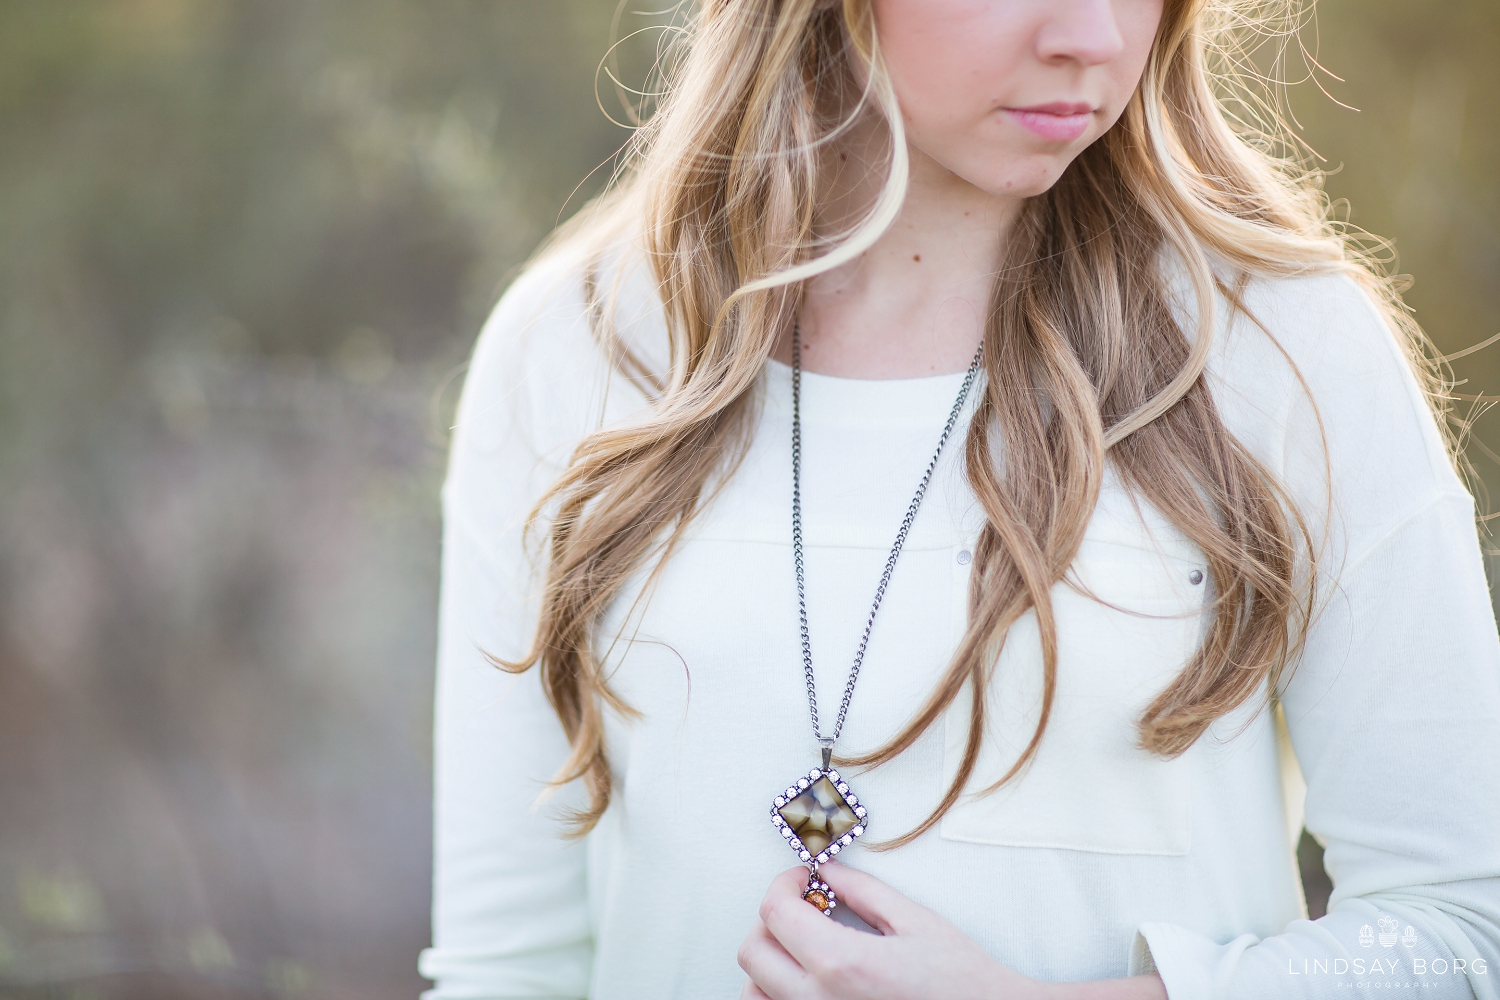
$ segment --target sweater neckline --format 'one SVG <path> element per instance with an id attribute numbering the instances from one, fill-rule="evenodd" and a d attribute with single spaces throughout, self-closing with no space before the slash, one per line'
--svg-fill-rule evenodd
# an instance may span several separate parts
<path id="1" fill-rule="evenodd" d="M 801 374 L 801 418 L 805 422 L 869 426 L 941 427 L 946 421 L 966 375 L 967 371 L 901 379 L 858 379 L 814 373 L 804 370 Z M 767 407 L 789 417 L 791 410 L 791 367 L 774 359 L 767 359 L 764 375 Z M 984 374 L 981 368 L 965 402 L 964 413 L 971 413 L 981 394 Z"/>

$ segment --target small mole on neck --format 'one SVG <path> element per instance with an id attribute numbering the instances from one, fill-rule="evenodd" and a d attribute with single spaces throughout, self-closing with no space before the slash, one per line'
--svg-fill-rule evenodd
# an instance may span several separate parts
<path id="1" fill-rule="evenodd" d="M 921 258 L 920 254 L 915 254 L 912 259 L 916 262 L 920 262 Z"/>

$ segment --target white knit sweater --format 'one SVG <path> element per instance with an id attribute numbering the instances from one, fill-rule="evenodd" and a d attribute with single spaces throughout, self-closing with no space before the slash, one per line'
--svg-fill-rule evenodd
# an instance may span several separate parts
<path id="1" fill-rule="evenodd" d="M 1207 378 L 1231 432 L 1286 485 L 1325 545 L 1325 604 L 1277 712 L 1247 703 L 1170 762 L 1134 748 L 1136 717 L 1196 648 L 1212 583 L 1201 552 L 1167 521 L 1108 482 L 1072 574 L 1113 608 L 1060 583 L 1053 594 L 1061 642 L 1055 710 L 1033 767 L 997 795 L 963 800 L 925 837 L 885 854 L 854 846 L 840 857 L 942 914 L 1008 966 L 1043 980 L 1100 979 L 1159 969 L 1172 1000 L 1349 996 L 1354 989 L 1423 988 L 1423 997 L 1500 997 L 1500 652 L 1468 493 L 1447 462 L 1435 425 L 1391 335 L 1351 280 L 1316 277 L 1252 283 L 1246 302 L 1279 342 L 1223 309 Z M 771 361 L 758 388 L 764 404 L 749 455 L 676 551 L 647 602 L 634 579 L 601 632 L 616 689 L 642 716 L 607 721 L 616 792 L 605 818 L 582 843 L 561 840 L 556 807 L 582 798 L 575 787 L 534 805 L 568 748 L 534 670 L 517 678 L 489 666 L 481 651 L 516 658 L 532 638 L 538 571 L 520 544 L 524 515 L 585 433 L 641 413 L 645 397 L 611 368 L 587 328 L 576 265 L 563 255 L 530 270 L 507 293 L 480 335 L 461 400 L 447 480 L 437 689 L 435 943 L 421 958 L 433 998 L 733 999 L 744 981 L 734 956 L 771 878 L 797 861 L 768 819 L 772 796 L 817 761 L 803 682 L 790 536 L 790 371 Z M 810 626 L 822 714 L 832 717 L 886 554 L 963 376 L 871 381 L 803 374 L 804 508 Z M 904 724 L 950 659 L 963 628 L 971 548 L 983 518 L 960 467 L 966 412 L 909 537 L 878 618 L 838 751 L 850 755 L 878 747 Z M 961 756 L 967 726 L 965 698 L 895 762 L 852 778 L 877 840 L 909 830 L 933 808 Z M 992 721 L 975 789 L 1000 776 L 1033 732 L 1042 676 L 1034 618 L 1015 626 L 989 692 Z M 666 351 L 656 290 L 636 267 L 620 319 L 626 337 L 658 364 Z M 1326 917 L 1307 921 L 1293 845 L 1303 823 L 1320 840 L 1335 888 Z"/>

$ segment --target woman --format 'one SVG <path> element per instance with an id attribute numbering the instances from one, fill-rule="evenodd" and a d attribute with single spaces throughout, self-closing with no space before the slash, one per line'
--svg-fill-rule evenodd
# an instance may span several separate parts
<path id="1" fill-rule="evenodd" d="M 706 0 L 696 4 L 661 107 L 641 134 L 632 170 L 513 285 L 481 334 L 461 403 L 448 478 L 437 719 L 435 946 L 422 959 L 436 997 L 1163 997 L 1317 997 L 1356 987 L 1423 987 L 1429 996 L 1492 996 L 1500 953 L 1500 653 L 1468 496 L 1435 416 L 1417 332 L 1391 290 L 1332 229 L 1316 184 L 1229 127 L 1214 94 L 1232 62 L 1221 50 L 1256 5 L 1177 0 Z M 1304 809 L 1336 887 L 1326 917 L 1308 922 L 1293 851 Z"/>

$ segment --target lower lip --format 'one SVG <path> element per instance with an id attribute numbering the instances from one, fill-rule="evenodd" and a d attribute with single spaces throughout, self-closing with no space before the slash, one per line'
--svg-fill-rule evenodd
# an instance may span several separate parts
<path id="1" fill-rule="evenodd" d="M 1032 111 L 1005 109 L 1011 119 L 1046 140 L 1060 142 L 1068 142 L 1078 139 L 1088 128 L 1093 115 L 1089 112 L 1070 114 L 1054 114 Z"/>

